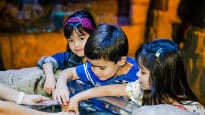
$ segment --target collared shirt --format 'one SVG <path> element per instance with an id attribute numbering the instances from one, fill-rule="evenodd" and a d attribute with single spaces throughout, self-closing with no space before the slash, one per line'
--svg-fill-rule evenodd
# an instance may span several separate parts
<path id="1" fill-rule="evenodd" d="M 102 80 L 98 79 L 98 75 L 97 77 L 91 69 L 91 64 L 88 62 L 85 63 L 85 64 L 77 66 L 76 68 L 76 72 L 80 79 L 81 80 L 85 83 L 87 84 L 90 83 L 94 86 L 98 86 L 112 84 L 119 84 L 123 83 L 132 82 L 138 79 L 138 77 L 136 75 L 137 71 L 139 70 L 136 62 L 133 58 L 129 57 L 127 57 L 127 62 L 132 64 L 133 65 L 127 74 L 120 75 L 118 76 L 114 76 L 111 78 L 107 80 Z"/>

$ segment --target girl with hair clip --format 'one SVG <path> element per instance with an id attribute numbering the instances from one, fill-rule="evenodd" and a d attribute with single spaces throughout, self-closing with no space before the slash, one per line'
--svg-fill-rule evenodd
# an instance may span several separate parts
<path id="1" fill-rule="evenodd" d="M 138 79 L 134 82 L 130 82 L 126 84 L 109 85 L 92 88 L 77 94 L 71 98 L 69 102 L 68 111 L 72 110 L 78 113 L 78 106 L 79 101 L 84 100 L 89 98 L 105 96 L 127 96 L 138 105 L 153 105 L 164 104 L 164 105 L 168 104 L 180 109 L 190 113 L 204 115 L 205 113 L 203 105 L 200 104 L 199 101 L 188 85 L 187 78 L 186 69 L 179 47 L 173 41 L 166 39 L 158 39 L 147 43 L 141 46 L 137 51 L 135 57 L 139 67 L 139 71 L 137 73 Z M 174 111 L 169 111 L 170 113 L 174 113 Z"/>
<path id="2" fill-rule="evenodd" d="M 65 52 L 58 53 L 51 56 L 45 56 L 40 59 L 37 63 L 37 66 L 41 68 L 42 68 L 45 73 L 46 79 L 45 81 L 43 90 L 49 94 L 51 94 L 55 88 L 56 82 L 55 78 L 54 77 L 54 71 L 55 73 L 57 69 L 61 69 L 62 70 L 66 68 L 74 67 L 74 66 L 82 64 L 84 56 L 84 47 L 91 33 L 96 27 L 96 25 L 93 17 L 89 12 L 85 11 L 78 11 L 76 12 L 67 18 L 67 19 L 64 23 L 64 35 L 68 41 L 67 51 Z"/>

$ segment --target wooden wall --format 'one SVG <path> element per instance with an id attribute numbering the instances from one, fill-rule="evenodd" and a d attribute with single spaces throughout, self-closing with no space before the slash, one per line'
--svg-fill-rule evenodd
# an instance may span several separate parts
<path id="1" fill-rule="evenodd" d="M 50 55 L 56 53 L 56 52 L 65 51 L 66 47 L 66 43 L 67 41 L 62 33 L 41 33 L 37 34 L 1 34 L 0 43 L 1 55 L 3 63 L 4 68 L 6 69 L 27 67 L 36 66 L 36 63 L 39 58 L 46 55 Z"/>

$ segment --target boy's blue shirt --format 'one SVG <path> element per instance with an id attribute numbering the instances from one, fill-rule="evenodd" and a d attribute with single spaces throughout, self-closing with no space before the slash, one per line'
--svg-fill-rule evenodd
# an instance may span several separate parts
<path id="1" fill-rule="evenodd" d="M 133 64 L 133 65 L 127 74 L 124 74 L 119 76 L 115 76 L 107 80 L 102 80 L 98 79 L 98 78 L 93 72 L 91 69 L 91 64 L 88 62 L 86 62 L 86 63 L 82 65 L 76 66 L 76 72 L 82 82 L 83 81 L 86 85 L 87 83 L 90 84 L 90 83 L 94 86 L 98 86 L 112 84 L 117 84 L 131 82 L 137 80 L 138 78 L 136 74 L 138 70 L 139 70 L 136 62 L 133 58 L 129 57 L 127 57 L 127 62 Z"/>
<path id="2" fill-rule="evenodd" d="M 76 72 L 79 77 L 79 78 L 83 83 L 84 81 L 84 90 L 90 88 L 97 86 L 113 84 L 118 84 L 130 82 L 136 81 L 138 78 L 136 74 L 138 71 L 139 70 L 136 62 L 133 58 L 129 57 L 127 57 L 127 62 L 132 64 L 133 65 L 127 74 L 124 74 L 119 76 L 115 76 L 107 80 L 101 80 L 95 75 L 91 69 L 91 64 L 88 62 L 82 65 L 76 66 Z M 105 107 L 104 103 L 98 101 L 94 98 L 92 98 L 91 100 L 90 98 L 90 103 L 92 103 L 92 107 L 93 106 L 101 111 L 111 111 Z"/>

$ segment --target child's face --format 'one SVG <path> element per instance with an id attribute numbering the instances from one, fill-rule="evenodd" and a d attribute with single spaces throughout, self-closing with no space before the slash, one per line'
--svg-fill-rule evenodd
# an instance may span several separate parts
<path id="1" fill-rule="evenodd" d="M 89 38 L 89 34 L 85 32 L 84 31 L 82 35 L 78 30 L 74 30 L 72 34 L 68 40 L 69 46 L 72 52 L 76 54 L 76 55 L 80 57 L 84 57 L 84 48 L 88 38 Z"/>
<path id="2" fill-rule="evenodd" d="M 139 71 L 137 73 L 138 78 L 140 85 L 140 87 L 144 90 L 150 90 L 151 88 L 149 83 L 150 71 L 146 68 L 143 66 L 139 64 Z"/>
<path id="3" fill-rule="evenodd" d="M 121 66 L 120 65 L 119 63 L 114 63 L 114 62 L 103 59 L 92 60 L 88 59 L 88 60 L 91 64 L 92 66 L 91 68 L 92 70 L 95 74 L 100 80 L 106 80 L 113 77 L 114 76 L 118 75 L 119 70 Z"/>

